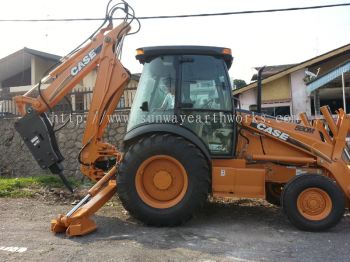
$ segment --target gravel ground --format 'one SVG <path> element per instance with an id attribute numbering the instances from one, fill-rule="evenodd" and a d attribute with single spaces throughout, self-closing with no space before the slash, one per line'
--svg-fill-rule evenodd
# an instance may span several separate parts
<path id="1" fill-rule="evenodd" d="M 17 199 L 1 198 L 0 203 L 0 261 L 156 261 L 185 261 L 189 260 L 200 261 L 349 261 L 350 225 L 350 216 L 346 215 L 339 225 L 327 232 L 319 233 L 312 233 L 299 231 L 290 225 L 280 209 L 260 201 L 243 200 L 227 204 L 223 203 L 208 203 L 202 211 L 197 214 L 195 218 L 183 226 L 172 228 L 157 228 L 144 226 L 129 216 L 116 199 L 101 209 L 94 218 L 98 225 L 98 231 L 82 237 L 75 237 L 69 238 L 62 234 L 54 235 L 49 230 L 50 220 L 60 213 L 64 213 L 72 207 L 71 205 L 46 202 L 36 199 Z M 18 247 L 23 249 L 12 248 L 8 247 Z"/>

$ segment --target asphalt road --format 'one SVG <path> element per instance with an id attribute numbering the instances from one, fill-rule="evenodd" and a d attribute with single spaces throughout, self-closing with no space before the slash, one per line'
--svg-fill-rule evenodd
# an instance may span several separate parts
<path id="1" fill-rule="evenodd" d="M 49 230 L 50 220 L 60 213 L 64 213 L 73 206 L 51 203 L 30 199 L 11 199 L 1 198 L 0 203 L 0 261 L 186 261 L 190 260 L 197 261 L 350 261 L 349 251 L 350 235 L 350 218 L 347 214 L 339 225 L 327 232 L 319 233 L 312 233 L 299 231 L 292 226 L 279 209 L 263 202 L 245 200 L 228 204 L 218 203 L 210 203 L 189 222 L 183 226 L 172 228 L 157 228 L 144 226 L 129 216 L 116 200 L 101 209 L 94 218 L 98 225 L 98 230 L 86 236 L 68 238 L 64 234 L 54 235 Z"/>

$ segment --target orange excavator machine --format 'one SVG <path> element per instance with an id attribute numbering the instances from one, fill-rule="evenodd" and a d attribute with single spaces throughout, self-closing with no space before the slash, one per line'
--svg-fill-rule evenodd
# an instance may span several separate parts
<path id="1" fill-rule="evenodd" d="M 131 22 L 134 18 L 132 8 L 124 2 L 107 8 L 106 22 L 89 38 L 88 43 L 62 59 L 62 63 L 48 74 L 40 83 L 25 94 L 14 98 L 21 116 L 14 126 L 41 167 L 61 176 L 64 182 L 69 186 L 63 174 L 62 157 L 55 136 L 56 129 L 46 114 L 58 103 L 92 70 L 97 70 L 97 76 L 78 160 L 83 174 L 96 182 L 85 197 L 70 211 L 51 222 L 52 232 L 65 232 L 70 236 L 87 234 L 97 228 L 91 216 L 117 192 L 122 204 L 130 214 L 148 225 L 163 226 L 179 225 L 190 219 L 195 211 L 204 204 L 209 196 L 231 198 L 260 198 L 282 207 L 290 221 L 300 229 L 314 231 L 325 230 L 337 224 L 349 203 L 350 189 L 349 151 L 346 141 L 350 125 L 350 118 L 339 108 L 335 121 L 328 107 L 321 107 L 323 118 L 311 122 L 304 113 L 299 116 L 300 122 L 291 122 L 261 114 L 261 97 L 257 102 L 257 112 L 242 110 L 233 95 L 228 73 L 233 59 L 229 48 L 197 46 L 167 46 L 138 48 L 136 57 L 144 67 L 129 118 L 123 155 L 112 145 L 101 140 L 110 118 L 114 111 L 130 78 L 130 74 L 118 60 L 124 37 L 129 34 Z M 111 24 L 115 10 L 123 10 L 126 14 L 124 21 L 116 27 Z M 257 90 L 261 94 L 261 76 Z M 35 89 L 40 94 L 36 97 L 32 96 Z"/>

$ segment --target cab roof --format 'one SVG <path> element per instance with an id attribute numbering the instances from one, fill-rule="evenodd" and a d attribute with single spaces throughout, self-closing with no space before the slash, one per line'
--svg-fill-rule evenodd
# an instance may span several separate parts
<path id="1" fill-rule="evenodd" d="M 137 52 L 136 59 L 140 61 L 142 64 L 153 59 L 155 57 L 166 55 L 208 55 L 218 57 L 224 59 L 224 60 L 229 70 L 232 64 L 233 58 L 231 54 L 231 49 L 222 47 L 204 46 L 190 46 L 186 45 L 184 46 L 163 46 L 143 47 L 136 50 Z"/>

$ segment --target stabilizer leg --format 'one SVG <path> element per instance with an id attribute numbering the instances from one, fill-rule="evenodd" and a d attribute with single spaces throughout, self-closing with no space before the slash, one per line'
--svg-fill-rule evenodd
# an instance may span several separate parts
<path id="1" fill-rule="evenodd" d="M 97 229 L 95 222 L 89 217 L 100 209 L 108 200 L 112 198 L 116 191 L 117 184 L 115 179 L 110 179 L 115 175 L 116 171 L 116 167 L 113 167 L 107 174 L 90 189 L 88 195 L 83 198 L 72 210 L 65 215 L 59 215 L 57 219 L 51 221 L 51 231 L 55 233 L 60 233 L 65 231 L 68 236 L 73 236 L 84 235 L 89 233 Z"/>

